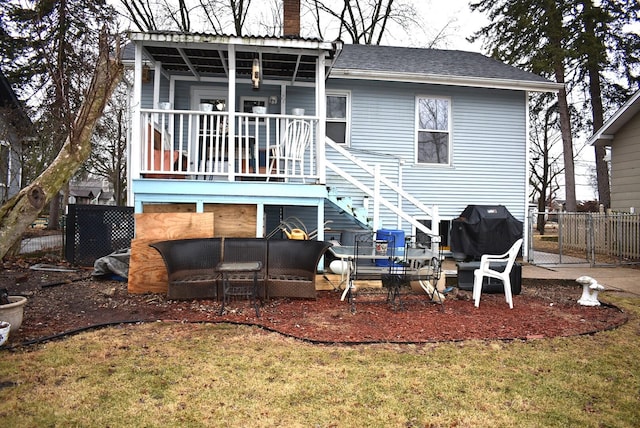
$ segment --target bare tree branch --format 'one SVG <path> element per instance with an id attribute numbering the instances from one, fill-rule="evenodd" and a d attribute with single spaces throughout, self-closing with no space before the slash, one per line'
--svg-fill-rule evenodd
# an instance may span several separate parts
<path id="1" fill-rule="evenodd" d="M 81 106 L 72 127 L 62 148 L 53 162 L 37 179 L 0 207 L 0 258 L 4 257 L 7 253 L 20 238 L 24 230 L 34 221 L 45 206 L 63 187 L 89 156 L 91 149 L 91 138 L 95 125 L 121 76 L 123 68 L 119 60 L 110 58 L 106 32 L 103 32 L 100 41 L 99 55 L 91 83 Z"/>

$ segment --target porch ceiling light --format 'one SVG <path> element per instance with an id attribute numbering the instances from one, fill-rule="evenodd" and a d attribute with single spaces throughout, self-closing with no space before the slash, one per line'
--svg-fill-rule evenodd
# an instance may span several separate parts
<path id="1" fill-rule="evenodd" d="M 260 72 L 260 64 L 258 59 L 254 57 L 252 68 L 251 79 L 253 84 L 253 88 L 254 90 L 258 90 L 259 89 L 261 77 Z"/>

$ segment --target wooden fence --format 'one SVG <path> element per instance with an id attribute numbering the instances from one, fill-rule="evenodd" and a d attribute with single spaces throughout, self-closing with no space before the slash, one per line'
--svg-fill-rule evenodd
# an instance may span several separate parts
<path id="1" fill-rule="evenodd" d="M 583 251 L 590 255 L 593 261 L 602 256 L 613 258 L 621 262 L 640 262 L 640 215 L 636 214 L 622 213 L 605 214 L 597 213 L 558 213 L 559 244 L 563 249 Z"/>

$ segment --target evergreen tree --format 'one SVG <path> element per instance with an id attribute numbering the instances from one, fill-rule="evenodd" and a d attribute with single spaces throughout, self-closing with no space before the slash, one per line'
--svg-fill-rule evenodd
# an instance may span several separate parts
<path id="1" fill-rule="evenodd" d="M 565 84 L 566 69 L 574 63 L 571 58 L 575 56 L 567 47 L 570 35 L 563 25 L 563 17 L 566 13 L 563 3 L 552 0 L 481 0 L 470 5 L 472 9 L 488 13 L 491 23 L 481 29 L 473 38 L 485 37 L 485 46 L 490 49 L 492 56 L 504 62 L 518 66 L 544 76 L 555 78 L 556 82 Z M 574 156 L 567 90 L 565 85 L 558 93 L 558 108 L 560 119 L 560 128 L 563 144 L 563 158 L 564 162 L 566 207 L 568 211 L 576 211 Z"/>
<path id="2" fill-rule="evenodd" d="M 640 59 L 640 37 L 630 29 L 630 24 L 637 22 L 640 8 L 637 1 L 603 0 L 597 5 L 591 0 L 503 0 L 499 1 L 481 0 L 471 4 L 472 9 L 488 13 L 492 22 L 477 33 L 474 38 L 484 37 L 491 54 L 499 59 L 564 83 L 567 75 L 571 77 L 566 83 L 566 89 L 558 93 L 564 156 L 567 209 L 571 211 L 575 210 L 575 178 L 573 164 L 573 146 L 570 133 L 578 131 L 578 126 L 571 127 L 567 91 L 580 89 L 588 94 L 588 107 L 591 113 L 591 133 L 603 126 L 606 106 L 612 111 L 628 98 L 629 91 L 637 88 Z M 607 165 L 604 159 L 604 146 L 595 147 L 599 198 L 601 203 L 607 207 L 610 203 L 609 179 Z"/>
<path id="3" fill-rule="evenodd" d="M 592 124 L 592 133 L 603 127 L 605 114 L 604 103 L 610 105 L 614 111 L 629 95 L 629 88 L 637 88 L 638 68 L 640 61 L 640 37 L 628 29 L 631 23 L 637 22 L 640 5 L 636 2 L 613 0 L 601 1 L 599 7 L 591 0 L 577 0 L 573 6 L 572 24 L 575 28 L 575 50 L 578 56 L 579 65 L 576 80 L 589 95 Z M 595 145 L 596 177 L 599 201 L 605 208 L 610 208 L 610 190 L 608 165 L 605 159 L 605 145 Z"/>

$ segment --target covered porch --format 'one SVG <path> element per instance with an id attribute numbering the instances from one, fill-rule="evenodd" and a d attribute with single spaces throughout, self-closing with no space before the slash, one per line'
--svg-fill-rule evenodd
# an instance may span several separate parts
<path id="1" fill-rule="evenodd" d="M 130 38 L 135 49 L 132 103 L 132 130 L 130 138 L 130 176 L 132 181 L 151 179 L 179 179 L 222 182 L 251 181 L 325 184 L 325 79 L 341 47 L 340 43 L 330 43 L 317 40 L 164 33 L 131 33 Z M 130 200 L 137 202 L 134 185 L 130 187 Z"/>

